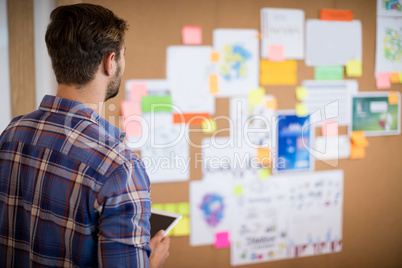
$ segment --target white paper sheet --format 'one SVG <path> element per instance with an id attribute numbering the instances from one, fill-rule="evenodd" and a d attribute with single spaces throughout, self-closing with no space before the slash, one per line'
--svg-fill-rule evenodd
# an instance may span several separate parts
<path id="1" fill-rule="evenodd" d="M 257 88 L 259 84 L 259 39 L 257 38 L 258 32 L 257 30 L 245 29 L 215 29 L 213 32 L 213 47 L 220 55 L 220 59 L 218 63 L 214 64 L 214 70 L 218 75 L 218 79 L 219 91 L 216 96 L 222 97 L 243 96 L 248 95 L 248 90 Z"/>
<path id="2" fill-rule="evenodd" d="M 350 125 L 351 107 L 351 95 L 358 93 L 358 83 L 354 80 L 331 81 L 304 80 L 301 85 L 307 89 L 307 97 L 301 101 L 306 105 L 309 114 L 313 115 L 310 121 L 316 125 L 321 125 L 322 122 L 328 119 L 336 119 L 340 125 Z"/>
<path id="3" fill-rule="evenodd" d="M 215 98 L 209 92 L 209 87 L 208 78 L 212 67 L 210 59 L 212 48 L 208 46 L 170 46 L 167 50 L 167 78 L 171 92 L 173 105 L 175 106 L 184 113 L 210 113 L 211 115 L 215 113 Z"/>
<path id="4" fill-rule="evenodd" d="M 377 23 L 376 46 L 376 52 L 375 75 L 379 72 L 402 72 L 402 17 L 377 17 Z"/>
<path id="5" fill-rule="evenodd" d="M 233 223 L 233 213 L 234 205 L 233 198 L 234 186 L 231 180 L 227 179 L 223 179 L 215 181 L 190 181 L 190 222 L 191 226 L 190 239 L 190 245 L 195 246 L 213 244 L 215 239 L 215 232 L 229 231 Z"/>
<path id="6" fill-rule="evenodd" d="M 340 21 L 326 21 L 315 19 L 309 19 L 306 23 L 306 66 L 345 66 L 348 60 L 358 60 L 362 61 L 362 27 L 360 21 L 356 20 L 350 22 Z"/>
<path id="7" fill-rule="evenodd" d="M 150 179 L 151 183 L 157 183 L 181 181 L 185 181 L 189 179 L 189 166 L 190 162 L 189 151 L 188 127 L 184 124 L 173 124 L 172 113 L 161 112 L 163 113 L 144 113 L 141 124 L 143 133 L 141 137 L 137 138 L 131 138 L 127 140 L 127 147 L 135 149 L 139 148 L 141 154 L 141 158 L 144 163 L 147 173 Z"/>
<path id="8" fill-rule="evenodd" d="M 291 9 L 263 8 L 261 11 L 261 58 L 267 58 L 269 53 L 268 49 L 271 44 L 284 45 L 284 54 L 286 59 L 304 59 L 304 21 L 305 15 L 303 10 Z"/>
<path id="9" fill-rule="evenodd" d="M 244 185 L 244 194 L 235 198 L 237 212 L 233 221 L 231 235 L 231 265 L 241 265 L 283 259 L 316 255 L 341 251 L 342 245 L 342 221 L 343 199 L 343 171 L 338 170 L 285 175 L 276 175 L 258 185 L 252 184 Z"/>
<path id="10" fill-rule="evenodd" d="M 349 158 L 351 148 L 350 139 L 348 135 L 342 135 L 338 136 L 321 136 L 315 137 L 315 145 L 314 150 L 311 150 L 312 155 L 318 160 L 324 161 L 327 160 L 332 160 L 345 159 Z"/>
<path id="11" fill-rule="evenodd" d="M 387 1 L 381 0 L 377 0 L 377 16 L 402 16 L 402 12 L 401 8 L 402 2 L 401 0 L 391 0 Z M 398 10 L 398 4 L 400 10 Z"/>

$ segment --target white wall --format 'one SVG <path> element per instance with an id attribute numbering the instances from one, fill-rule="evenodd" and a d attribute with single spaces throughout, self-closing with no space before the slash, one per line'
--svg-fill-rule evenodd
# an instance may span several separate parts
<path id="1" fill-rule="evenodd" d="M 10 84 L 10 77 L 9 54 L 9 43 L 8 34 L 7 11 L 7 0 L 0 0 L 0 59 L 4 62 L 1 66 L 0 77 L 0 124 L 0 133 L 2 132 L 11 120 L 11 107 Z"/>
<path id="2" fill-rule="evenodd" d="M 42 99 L 47 94 L 51 95 L 55 95 L 57 91 L 57 83 L 51 65 L 51 61 L 48 55 L 45 41 L 45 37 L 46 29 L 50 21 L 49 16 L 52 10 L 57 7 L 57 0 L 34 0 L 34 34 L 35 76 L 36 98 L 36 104 L 38 108 Z"/>

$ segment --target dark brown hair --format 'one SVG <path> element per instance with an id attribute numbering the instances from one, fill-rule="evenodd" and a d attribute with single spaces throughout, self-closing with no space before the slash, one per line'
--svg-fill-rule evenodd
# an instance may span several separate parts
<path id="1" fill-rule="evenodd" d="M 125 33 L 128 27 L 127 22 L 119 18 L 110 10 L 98 5 L 86 4 L 75 4 L 77 5 L 61 6 L 52 11 L 50 17 L 51 21 L 47 28 L 45 39 L 48 51 L 52 62 L 52 66 L 59 84 L 73 85 L 80 87 L 92 81 L 102 59 L 108 53 L 115 52 L 116 62 L 120 57 L 120 51 L 123 45 Z"/>

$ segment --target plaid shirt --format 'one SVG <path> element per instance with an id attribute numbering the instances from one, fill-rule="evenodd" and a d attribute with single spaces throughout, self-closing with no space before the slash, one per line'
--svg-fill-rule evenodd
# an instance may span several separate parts
<path id="1" fill-rule="evenodd" d="M 148 245 L 150 237 L 150 183 L 142 162 L 121 143 L 124 134 L 82 103 L 52 96 L 45 96 L 38 110 L 32 113 L 13 119 L 0 138 L 0 267 L 149 267 L 148 258 L 151 250 Z"/>

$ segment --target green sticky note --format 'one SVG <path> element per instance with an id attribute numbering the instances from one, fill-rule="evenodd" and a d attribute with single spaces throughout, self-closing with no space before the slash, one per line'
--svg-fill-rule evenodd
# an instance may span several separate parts
<path id="1" fill-rule="evenodd" d="M 263 168 L 258 171 L 259 179 L 262 180 L 268 179 L 271 175 L 271 173 L 270 169 L 266 168 Z"/>
<path id="2" fill-rule="evenodd" d="M 190 231 L 190 225 L 188 216 L 183 216 L 183 217 L 176 225 L 172 230 L 172 234 L 175 236 L 184 236 L 189 235 Z"/>
<path id="3" fill-rule="evenodd" d="M 343 80 L 344 78 L 344 70 L 343 66 L 318 66 L 316 67 L 315 68 L 315 80 Z"/>
<path id="4" fill-rule="evenodd" d="M 306 98 L 307 96 L 307 89 L 304 87 L 296 87 L 296 96 L 297 100 L 301 101 L 302 100 Z"/>
<path id="5" fill-rule="evenodd" d="M 149 96 L 143 96 L 141 100 L 141 104 L 142 112 L 171 112 L 172 108 L 171 109 L 172 103 L 172 99 L 170 95 L 158 96 L 151 95 Z"/>
<path id="6" fill-rule="evenodd" d="M 362 64 L 360 60 L 349 60 L 346 65 L 346 75 L 350 77 L 361 77 L 362 75 Z"/>
<path id="7" fill-rule="evenodd" d="M 242 195 L 243 193 L 243 187 L 242 185 L 238 185 L 234 187 L 234 194 L 238 196 L 238 195 Z"/>
<path id="8" fill-rule="evenodd" d="M 151 208 L 161 210 L 163 210 L 163 204 L 153 204 L 152 203 Z"/>
<path id="9" fill-rule="evenodd" d="M 184 216 L 189 215 L 189 203 L 178 203 L 177 205 L 178 209 L 177 207 L 177 213 L 178 213 Z"/>
<path id="10" fill-rule="evenodd" d="M 304 104 L 300 103 L 297 103 L 295 107 L 296 113 L 297 116 L 300 117 L 304 117 L 308 115 L 307 108 Z"/>
<path id="11" fill-rule="evenodd" d="M 166 203 L 165 205 L 164 203 L 163 210 L 170 212 L 177 213 L 177 207 L 175 203 Z"/>

